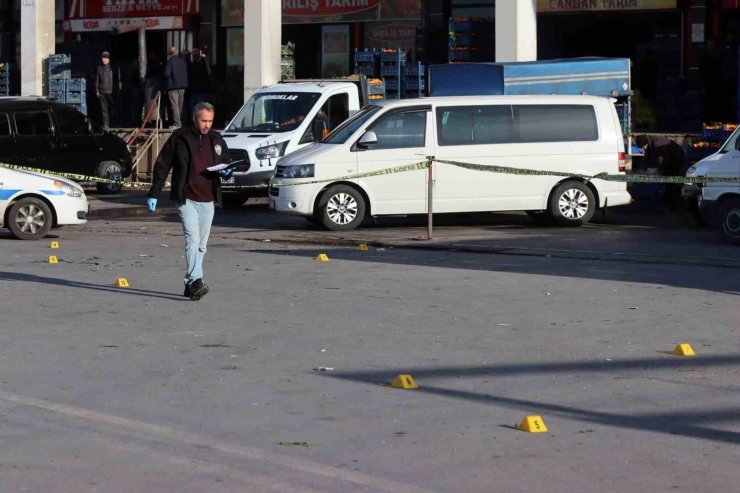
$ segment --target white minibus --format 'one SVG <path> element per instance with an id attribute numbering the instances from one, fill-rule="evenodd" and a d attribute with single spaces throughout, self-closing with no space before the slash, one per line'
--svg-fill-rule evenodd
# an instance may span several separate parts
<path id="1" fill-rule="evenodd" d="M 483 165 L 494 165 L 533 170 L 547 170 L 586 176 L 623 173 L 626 161 L 620 124 L 611 99 L 591 96 L 467 96 L 388 101 L 366 107 L 333 131 L 327 138 L 283 158 L 277 166 L 269 191 L 269 206 L 275 210 L 303 215 L 331 230 L 351 230 L 369 216 L 427 213 L 428 169 L 352 179 L 342 177 L 416 163 L 431 155 L 436 159 Z M 632 200 L 624 183 L 559 176 L 494 173 L 435 163 L 433 167 L 433 213 L 524 210 L 533 215 L 546 216 L 563 225 L 580 225 L 588 222 L 598 208 L 627 204 Z"/>

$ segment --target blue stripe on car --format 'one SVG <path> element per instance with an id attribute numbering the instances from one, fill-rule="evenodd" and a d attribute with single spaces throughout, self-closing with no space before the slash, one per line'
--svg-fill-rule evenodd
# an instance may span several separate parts
<path id="1" fill-rule="evenodd" d="M 59 195 L 63 195 L 65 192 L 60 190 L 39 190 L 43 193 L 49 195 L 55 196 Z"/>
<path id="2" fill-rule="evenodd" d="M 20 189 L 0 189 L 0 200 L 6 200 L 10 198 L 13 195 L 20 191 Z"/>

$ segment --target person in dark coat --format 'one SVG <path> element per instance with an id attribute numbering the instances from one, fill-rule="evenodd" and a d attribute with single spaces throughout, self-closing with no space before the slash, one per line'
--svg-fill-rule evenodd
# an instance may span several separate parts
<path id="1" fill-rule="evenodd" d="M 200 102 L 207 100 L 211 91 L 211 70 L 204 50 L 199 48 L 194 48 L 192 52 L 192 59 L 189 65 L 189 83 L 190 99 L 189 106 L 191 109 Z"/>
<path id="2" fill-rule="evenodd" d="M 110 53 L 106 51 L 101 53 L 101 64 L 98 66 L 96 74 L 96 95 L 100 102 L 103 128 L 107 130 L 110 126 L 111 119 L 115 104 L 116 95 L 122 90 L 120 69 L 112 67 L 110 63 Z"/>
<path id="3" fill-rule="evenodd" d="M 221 204 L 221 177 L 227 178 L 233 170 L 229 168 L 222 169 L 216 172 L 207 170 L 212 166 L 224 164 L 231 164 L 229 150 L 223 136 L 211 129 L 214 119 L 215 108 L 208 103 L 202 102 L 194 108 L 193 123 L 191 127 L 176 130 L 166 142 L 155 163 L 151 188 L 148 194 L 147 204 L 149 212 L 156 212 L 158 197 L 171 170 L 172 172 L 170 198 L 176 203 L 185 238 L 186 268 L 184 296 L 188 297 L 193 301 L 198 300 L 208 293 L 209 287 L 203 283 L 203 264 L 214 213 L 214 204 Z"/>
<path id="4" fill-rule="evenodd" d="M 662 176 L 685 176 L 686 170 L 686 154 L 683 148 L 676 142 L 666 137 L 654 136 L 640 135 L 635 138 L 636 145 L 644 151 L 645 155 L 644 159 L 647 167 L 656 167 Z M 666 189 L 665 198 L 668 206 L 672 209 L 678 208 L 681 204 L 681 194 L 682 184 L 666 184 Z"/>
<path id="5" fill-rule="evenodd" d="M 186 90 L 188 87 L 188 69 L 186 60 L 178 54 L 177 48 L 172 46 L 169 51 L 170 56 L 166 63 L 164 71 L 164 88 L 167 92 L 173 119 L 173 127 L 179 128 L 182 127 L 181 117 L 184 107 L 184 99 Z"/>

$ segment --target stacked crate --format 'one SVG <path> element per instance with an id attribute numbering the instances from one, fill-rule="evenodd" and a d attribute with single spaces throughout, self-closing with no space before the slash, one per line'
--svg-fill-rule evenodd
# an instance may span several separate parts
<path id="1" fill-rule="evenodd" d="M 420 62 L 414 63 L 410 63 L 403 67 L 403 85 L 404 97 L 422 97 L 425 90 L 425 66 Z"/>
<path id="2" fill-rule="evenodd" d="M 6 63 L 0 63 L 0 96 L 9 96 L 11 93 L 11 65 Z"/>
<path id="3" fill-rule="evenodd" d="M 65 95 L 64 102 L 69 105 L 72 106 L 83 114 L 87 115 L 86 81 L 84 78 L 72 78 L 65 81 Z"/>
<path id="4" fill-rule="evenodd" d="M 494 51 L 494 22 L 492 18 L 453 17 L 449 21 L 449 59 L 450 63 L 461 62 L 495 62 Z"/>
<path id="5" fill-rule="evenodd" d="M 403 97 L 403 81 L 402 76 L 404 66 L 407 60 L 407 56 L 406 52 L 400 49 L 395 50 L 391 49 L 383 49 L 380 55 L 380 74 L 384 82 L 386 98 L 391 99 L 399 99 Z"/>
<path id="6" fill-rule="evenodd" d="M 368 77 L 377 77 L 378 73 L 378 53 L 374 50 L 367 50 L 361 51 L 356 49 L 354 56 L 354 73 L 364 75 Z"/>
<path id="7" fill-rule="evenodd" d="M 86 79 L 82 78 L 72 78 L 71 65 L 72 67 L 71 55 L 65 54 L 49 55 L 48 62 L 48 99 L 72 106 L 83 114 L 87 115 Z"/>

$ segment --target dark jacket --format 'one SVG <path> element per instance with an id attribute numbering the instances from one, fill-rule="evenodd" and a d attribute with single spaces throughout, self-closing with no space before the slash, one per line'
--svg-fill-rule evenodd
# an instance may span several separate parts
<path id="1" fill-rule="evenodd" d="M 172 171 L 172 180 L 170 198 L 180 205 L 185 204 L 188 189 L 192 152 L 191 145 L 187 137 L 187 133 L 192 131 L 190 127 L 183 127 L 174 132 L 161 151 L 155 163 L 153 174 L 152 185 L 147 196 L 157 198 L 171 169 Z M 231 161 L 228 148 L 223 138 L 219 133 L 212 131 L 209 134 L 215 164 L 230 163 Z M 216 203 L 220 206 L 222 202 L 221 195 L 221 184 L 218 172 L 212 172 L 213 191 Z"/>
<path id="2" fill-rule="evenodd" d="M 114 67 L 110 64 L 106 65 L 102 64 L 98 66 L 96 74 L 96 94 L 117 94 L 122 88 L 120 68 Z M 111 71 L 107 71 L 109 67 Z"/>
<path id="3" fill-rule="evenodd" d="M 645 161 L 648 166 L 653 165 L 658 168 L 659 172 L 665 176 L 681 176 L 685 175 L 686 169 L 686 154 L 682 147 L 674 141 L 666 137 L 652 136 L 647 136 L 648 146 L 645 153 Z"/>
<path id="4" fill-rule="evenodd" d="M 210 77 L 211 75 L 210 68 L 207 61 L 204 57 L 199 57 L 189 64 L 189 75 L 188 77 L 189 89 L 194 92 L 201 93 L 209 93 L 211 89 L 210 86 Z"/>
<path id="5" fill-rule="evenodd" d="M 164 90 L 171 90 L 184 89 L 188 88 L 188 68 L 186 60 L 182 57 L 178 55 L 173 55 L 167 60 L 164 71 Z"/>

